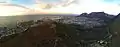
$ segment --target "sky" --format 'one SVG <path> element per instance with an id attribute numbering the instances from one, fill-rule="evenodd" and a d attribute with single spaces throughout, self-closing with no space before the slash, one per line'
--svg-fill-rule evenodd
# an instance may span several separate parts
<path id="1" fill-rule="evenodd" d="M 105 2 L 109 3 L 120 4 L 120 0 L 102 0 Z"/>
<path id="2" fill-rule="evenodd" d="M 45 7 L 45 4 L 44 3 L 42 4 L 39 3 L 39 0 L 0 0 L 1 3 L 9 4 L 13 4 L 11 5 L 8 5 L 0 4 L 0 10 L 3 10 L 1 11 L 0 12 L 0 16 L 4 15 L 8 15 L 6 16 L 11 15 L 12 15 L 14 11 L 15 15 L 20 14 L 20 15 L 23 14 L 28 14 L 33 13 L 37 14 L 35 13 L 40 14 L 45 13 L 46 14 L 53 13 L 51 14 L 57 13 L 61 13 L 66 14 L 64 13 L 68 14 L 66 13 L 75 14 L 80 14 L 84 12 L 90 13 L 93 12 L 99 12 L 103 11 L 109 14 L 111 14 L 118 15 L 116 14 L 120 13 L 120 0 L 88 0 L 90 1 L 86 0 L 78 0 L 74 3 L 69 5 L 66 7 L 62 7 L 60 6 L 54 7 L 50 9 L 41 9 Z M 47 1 L 52 2 L 56 2 L 60 0 L 47 0 Z M 12 11 L 13 8 L 17 8 L 13 10 Z M 14 4 L 18 4 L 16 5 L 12 5 Z M 46 1 L 46 0 L 42 0 L 45 1 Z M 25 7 L 20 7 L 23 6 Z M 25 9 L 28 8 L 30 9 Z M 4 14 L 3 12 L 4 10 Z"/>

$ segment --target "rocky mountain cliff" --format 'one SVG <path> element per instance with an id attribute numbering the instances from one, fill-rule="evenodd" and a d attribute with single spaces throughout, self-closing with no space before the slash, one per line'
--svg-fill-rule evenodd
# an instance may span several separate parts
<path id="1" fill-rule="evenodd" d="M 1 43 L 5 46 L 3 47 L 7 47 L 6 45 L 10 45 L 9 43 L 14 43 L 12 42 L 16 43 L 18 40 L 20 43 L 24 43 L 24 41 L 23 41 L 24 40 L 26 40 L 26 37 L 31 38 L 33 38 L 31 37 L 35 38 L 37 39 L 34 39 L 36 42 L 34 42 L 35 44 L 37 42 L 37 45 L 39 45 L 39 43 L 36 41 L 38 41 L 40 41 L 38 40 L 42 38 L 39 38 L 37 35 L 41 35 L 40 34 L 42 35 L 40 36 L 44 38 L 44 36 L 48 35 L 48 39 L 49 38 L 51 38 L 48 34 L 50 34 L 51 36 L 52 32 L 53 31 L 54 31 L 55 36 L 53 36 L 53 39 L 56 35 L 56 37 L 61 39 L 64 40 L 64 41 L 68 47 L 74 47 L 77 45 L 75 44 L 83 40 L 88 40 L 86 41 L 90 40 L 88 41 L 93 40 L 103 40 L 110 35 L 109 33 L 108 26 L 109 28 L 108 24 L 109 26 L 112 20 L 112 22 L 114 21 L 115 23 L 118 18 L 119 20 L 119 16 L 110 15 L 103 12 L 93 12 L 89 14 L 85 13 L 82 14 L 77 16 L 62 16 L 54 17 L 54 18 L 53 20 L 52 16 L 48 16 L 46 19 L 43 15 L 44 19 L 34 20 L 30 21 L 32 20 L 28 21 L 20 22 L 17 24 L 16 23 L 16 27 L 11 29 L 10 29 L 6 27 L 1 27 L 0 30 L 0 38 L 1 36 L 0 42 L 4 42 L 6 40 L 7 40 L 11 39 L 11 40 L 11 41 L 6 42 L 7 43 Z M 49 32 L 51 29 L 51 32 L 47 34 L 45 32 L 42 34 L 42 31 L 44 31 Z M 8 37 L 15 34 L 19 34 L 19 35 L 12 37 Z M 55 28 L 53 29 L 51 28 L 53 27 L 48 28 L 50 27 L 46 27 L 49 26 L 47 25 L 52 26 Z M 48 20 L 52 20 L 54 24 L 51 24 L 51 21 Z M 39 34 L 40 33 L 36 33 L 38 32 L 39 29 L 41 33 Z M 13 46 L 9 46 L 9 47 L 13 47 L 14 46 L 14 44 L 12 44 Z M 39 24 L 41 28 L 38 27 Z M 25 30 L 27 30 L 30 29 L 28 33 L 28 31 Z M 49 31 L 45 29 L 50 29 Z M 35 37 L 33 37 L 34 35 L 38 37 Z M 25 44 L 29 46 L 30 44 Z M 15 37 L 15 39 L 12 40 L 12 39 L 13 38 L 14 38 Z M 18 44 L 16 44 L 16 47 L 17 47 Z M 25 38 L 22 36 L 26 36 Z M 22 41 L 19 39 L 23 39 Z M 23 46 L 25 45 L 20 44 Z M 33 42 L 30 42 L 32 44 Z M 43 23 L 48 23 L 46 24 Z M 35 17 L 34 15 L 33 17 Z M 44 26 L 44 30 L 43 28 Z M 88 47 L 90 47 L 89 45 Z M 50 17 L 52 18 L 49 18 Z M 36 28 L 33 28 L 34 27 Z M 25 32 L 27 33 L 24 33 Z M 33 34 L 34 33 L 36 34 Z M 17 41 L 14 41 L 15 40 Z"/>

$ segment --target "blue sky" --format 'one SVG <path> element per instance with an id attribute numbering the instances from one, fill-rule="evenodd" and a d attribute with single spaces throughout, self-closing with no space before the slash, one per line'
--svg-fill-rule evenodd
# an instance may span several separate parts
<path id="1" fill-rule="evenodd" d="M 120 4 L 120 0 L 104 0 L 104 2 L 109 3 Z"/>
<path id="2" fill-rule="evenodd" d="M 9 2 L 14 4 L 18 4 L 27 5 L 25 6 L 30 5 L 31 5 L 35 3 L 35 0 L 0 0 L 1 1 L 9 1 Z M 107 3 L 116 4 L 120 4 L 120 0 L 101 0 L 102 2 Z M 51 2 L 60 1 L 58 0 L 49 0 L 50 3 Z M 44 1 L 48 1 L 48 0 L 42 0 Z M 81 1 L 82 1 L 83 0 L 81 0 Z"/>
<path id="3" fill-rule="evenodd" d="M 36 3 L 32 0 L 11 0 L 10 3 L 17 4 L 29 5 Z"/>
<path id="4" fill-rule="evenodd" d="M 35 4 L 35 0 L 9 0 L 9 3 L 22 5 L 26 6 L 30 6 L 34 4 Z M 42 1 L 49 2 L 47 1 L 52 2 L 56 2 L 61 0 L 40 0 Z M 0 0 L 1 1 L 3 0 Z"/>
<path id="5" fill-rule="evenodd" d="M 35 0 L 11 0 L 11 3 L 18 4 L 30 5 L 35 3 Z M 47 1 L 52 2 L 56 2 L 61 0 L 40 0 L 42 1 L 49 2 Z"/>
<path id="6" fill-rule="evenodd" d="M 21 4 L 25 4 L 27 5 L 30 4 L 28 5 L 35 3 L 34 0 L 11 0 L 11 3 Z M 120 3 L 120 0 L 103 0 L 103 2 L 110 3 Z M 58 0 L 44 0 L 42 1 L 47 1 L 51 2 L 60 1 Z"/>

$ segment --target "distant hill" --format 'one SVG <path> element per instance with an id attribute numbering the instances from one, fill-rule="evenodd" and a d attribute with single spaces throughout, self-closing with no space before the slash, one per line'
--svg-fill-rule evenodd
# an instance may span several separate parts
<path id="1" fill-rule="evenodd" d="M 102 19 L 106 21 L 108 21 L 114 18 L 115 16 L 116 15 L 111 15 L 104 12 L 93 12 L 89 14 L 87 13 L 83 13 L 79 16 L 83 16 L 93 18 L 98 18 Z"/>

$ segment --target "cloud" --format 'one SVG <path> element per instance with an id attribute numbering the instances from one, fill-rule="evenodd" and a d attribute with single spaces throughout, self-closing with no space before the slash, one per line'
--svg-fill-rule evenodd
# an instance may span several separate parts
<path id="1" fill-rule="evenodd" d="M 120 6 L 118 4 L 106 3 L 101 0 L 89 0 L 87 3 L 87 0 L 84 0 L 81 4 L 80 6 L 84 8 L 83 10 L 86 10 L 86 12 L 99 11 L 103 11 L 110 14 L 115 14 L 115 15 L 119 13 L 120 13 L 120 8 L 119 10 Z"/>
<path id="2" fill-rule="evenodd" d="M 5 3 L 0 3 L 0 16 L 13 16 L 22 15 L 35 14 L 40 14 L 38 13 L 43 14 L 45 14 L 47 12 L 35 10 L 27 7 L 15 4 L 11 4 L 7 3 L 9 4 Z"/>
<path id="3" fill-rule="evenodd" d="M 30 10 L 26 8 L 26 7 L 13 4 L 7 4 L 1 3 L 0 6 L 0 16 L 5 16 L 18 15 L 24 14 Z"/>
<path id="4" fill-rule="evenodd" d="M 0 0 L 0 3 L 9 3 L 13 0 Z"/>
<path id="5" fill-rule="evenodd" d="M 89 12 L 87 13 L 94 12 L 99 12 L 103 11 L 107 13 L 117 15 L 120 11 L 120 6 L 118 4 L 114 4 L 106 3 L 100 0 L 88 0 L 90 1 L 86 0 L 80 0 L 79 3 L 80 4 L 72 4 L 66 7 L 54 8 L 53 8 L 49 10 L 44 10 L 40 9 L 40 6 L 39 5 L 37 6 L 34 5 L 34 7 L 36 10 L 45 11 L 49 13 L 50 12 L 54 12 L 52 13 L 56 12 L 63 13 L 68 13 L 79 14 L 85 12 Z"/>
<path id="6" fill-rule="evenodd" d="M 61 13 L 65 14 L 65 13 L 69 14 L 67 13 L 72 14 L 80 14 L 84 12 L 90 13 L 93 12 L 99 12 L 103 11 L 107 13 L 117 15 L 119 12 L 120 14 L 120 6 L 117 4 L 103 2 L 102 0 L 88 0 L 90 1 L 86 0 L 80 0 L 76 2 L 78 2 L 78 4 L 74 4 L 74 3 L 69 5 L 66 7 L 58 6 L 54 8 L 54 7 L 50 9 L 43 9 L 40 7 L 45 7 L 45 4 L 41 4 L 37 3 L 38 4 L 33 4 L 26 8 L 26 7 L 19 5 L 13 4 L 9 4 L 9 3 L 6 5 L 1 4 L 3 5 L 0 4 L 0 8 L 1 12 L 0 10 L 0 16 L 3 15 L 10 15 L 14 14 L 15 15 L 30 14 L 47 14 L 52 13 L 50 14 L 58 13 L 62 14 Z M 11 9 L 15 8 L 14 9 L 14 10 Z"/>

